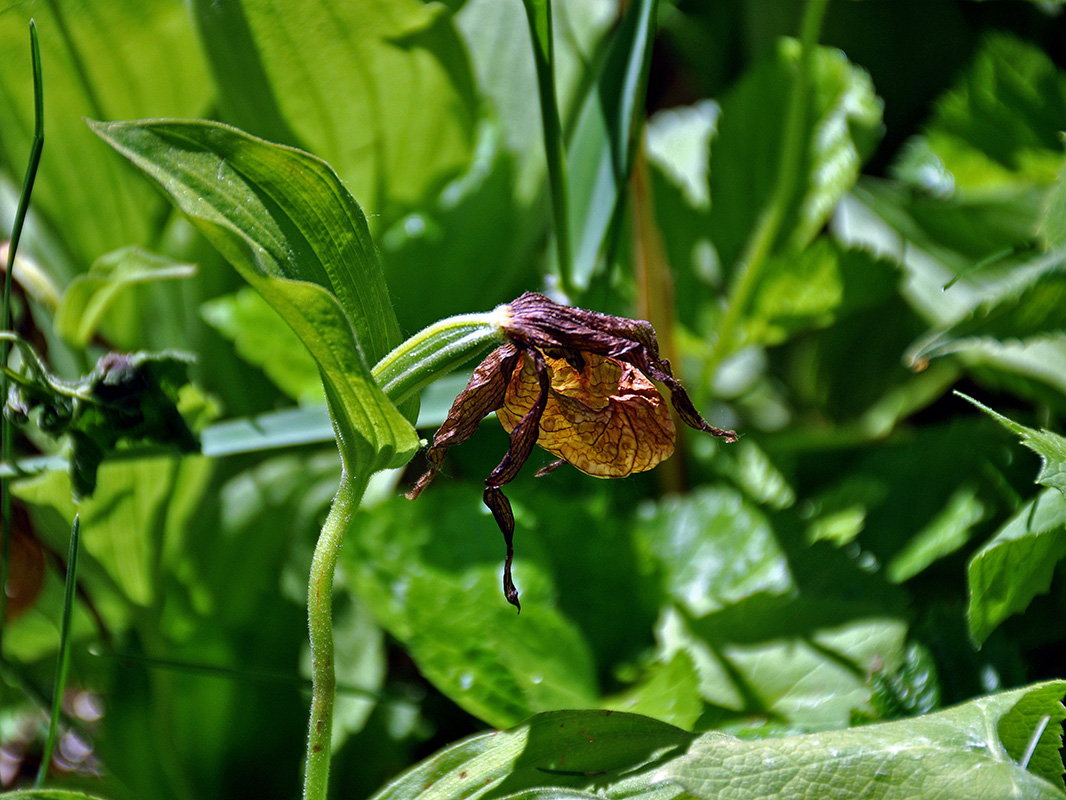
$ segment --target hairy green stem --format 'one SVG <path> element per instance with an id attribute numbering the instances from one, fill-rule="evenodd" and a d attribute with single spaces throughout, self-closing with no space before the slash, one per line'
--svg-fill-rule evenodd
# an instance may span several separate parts
<path id="1" fill-rule="evenodd" d="M 366 488 L 369 476 L 353 476 L 343 470 L 338 489 L 317 542 L 313 557 L 308 590 L 308 616 L 311 656 L 312 696 L 303 800 L 326 800 L 331 756 L 332 722 L 336 684 L 335 680 L 332 620 L 332 591 L 335 569 L 341 545 Z"/>
<path id="2" fill-rule="evenodd" d="M 501 344 L 504 340 L 501 329 L 506 311 L 502 308 L 489 313 L 458 315 L 438 321 L 412 336 L 383 357 L 372 370 L 373 376 L 387 396 L 398 406 L 430 383 L 450 372 L 488 346 Z"/>
<path id="3" fill-rule="evenodd" d="M 523 0 L 529 25 L 537 77 L 544 143 L 552 207 L 560 288 L 568 298 L 574 298 L 573 263 L 570 236 L 569 190 L 562 127 L 558 110 L 554 76 L 554 49 L 552 27 L 551 0 Z"/>
<path id="4" fill-rule="evenodd" d="M 799 180 L 805 126 L 807 122 L 808 97 L 815 51 L 828 0 L 809 0 L 805 9 L 800 39 L 801 52 L 786 114 L 775 186 L 768 202 L 758 219 L 737 267 L 738 275 L 719 329 L 719 339 L 709 364 L 708 373 L 712 376 L 723 361 L 734 353 L 738 345 L 739 327 L 761 275 L 762 270 L 775 244 Z"/>
<path id="5" fill-rule="evenodd" d="M 342 472 L 340 484 L 317 542 L 312 562 L 308 591 L 308 620 L 311 651 L 312 694 L 303 800 L 326 800 L 331 756 L 332 722 L 336 686 L 332 626 L 332 590 L 339 551 L 371 476 L 367 473 L 353 474 L 346 454 L 342 452 Z M 390 399 L 399 405 L 426 385 L 454 369 L 491 345 L 502 341 L 501 327 L 507 313 L 505 306 L 492 312 L 455 316 L 437 322 L 411 337 L 386 355 L 373 369 L 374 377 Z"/>

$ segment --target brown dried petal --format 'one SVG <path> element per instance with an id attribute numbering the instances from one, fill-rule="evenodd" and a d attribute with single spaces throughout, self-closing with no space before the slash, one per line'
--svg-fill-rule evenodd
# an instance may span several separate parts
<path id="1" fill-rule="evenodd" d="M 711 426 L 699 414 L 681 383 L 673 375 L 668 361 L 660 356 L 654 330 L 650 323 L 557 304 L 541 294 L 527 292 L 508 305 L 509 315 L 503 326 L 508 337 L 527 348 L 534 347 L 544 352 L 558 351 L 584 354 L 591 353 L 613 358 L 633 366 L 649 379 L 665 384 L 670 391 L 673 404 L 682 420 L 689 426 L 732 442 L 738 440 L 735 432 Z"/>
<path id="2" fill-rule="evenodd" d="M 426 454 L 428 465 L 426 470 L 406 496 L 414 500 L 436 475 L 448 449 L 469 439 L 477 429 L 482 419 L 502 405 L 509 378 L 516 365 L 520 352 L 514 344 L 506 344 L 491 352 L 475 370 L 465 389 L 456 397 L 445 421 L 435 434 L 433 442 Z"/>
<path id="3" fill-rule="evenodd" d="M 581 353 L 584 369 L 579 371 L 564 358 L 545 357 L 551 372 L 551 384 L 537 444 L 590 475 L 607 478 L 622 477 L 652 468 L 673 453 L 675 434 L 674 426 L 661 395 L 653 384 L 631 365 L 590 353 Z M 537 399 L 539 391 L 529 359 L 523 358 L 520 370 L 516 369 L 508 388 L 505 403 L 496 413 L 504 428 L 510 431 Z"/>

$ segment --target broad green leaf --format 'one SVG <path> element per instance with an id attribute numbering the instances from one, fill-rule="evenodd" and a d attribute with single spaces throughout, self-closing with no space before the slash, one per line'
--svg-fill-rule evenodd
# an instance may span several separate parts
<path id="1" fill-rule="evenodd" d="M 276 312 L 263 297 L 250 288 L 243 288 L 236 293 L 213 299 L 202 305 L 201 312 L 206 321 L 234 344 L 238 354 L 246 361 L 258 367 L 287 395 L 303 405 L 322 404 L 324 400 L 322 383 L 316 363 L 297 337 L 283 322 Z"/>
<path id="2" fill-rule="evenodd" d="M 351 470 L 370 471 L 406 463 L 419 444 L 413 430 L 373 381 L 369 368 L 398 341 L 398 327 L 362 212 L 328 164 L 308 154 L 262 141 L 222 124 L 195 121 L 90 123 L 96 132 L 162 186 L 176 204 L 255 289 L 277 310 L 313 355 L 320 368 L 333 415 L 342 454 Z"/>
<path id="3" fill-rule="evenodd" d="M 164 280 L 173 280 L 191 277 L 195 272 L 195 265 L 178 263 L 166 257 L 133 246 L 120 249 L 104 255 L 95 261 L 88 272 L 75 278 L 65 291 L 56 312 L 54 323 L 58 333 L 69 342 L 81 346 L 86 345 L 99 327 L 111 307 L 125 291 L 138 284 Z"/>
<path id="4" fill-rule="evenodd" d="M 989 283 L 1001 278 L 1012 267 L 1033 258 L 1033 231 L 1046 203 L 1046 189 L 1030 186 L 1008 195 L 961 199 L 936 197 L 903 184 L 864 176 L 853 190 L 843 218 L 841 233 L 852 243 L 865 245 L 903 264 L 909 276 L 906 297 L 928 320 L 943 325 L 951 324 L 980 300 L 980 293 L 989 291 Z M 900 237 L 910 246 L 901 249 Z"/>
<path id="5" fill-rule="evenodd" d="M 1050 248 L 1059 248 L 1066 244 L 1066 163 L 1064 163 L 1055 183 L 1048 195 L 1046 205 L 1038 225 L 1037 234 L 1046 244 Z"/>
<path id="6" fill-rule="evenodd" d="M 895 554 L 886 566 L 886 575 L 889 581 L 899 583 L 908 580 L 921 572 L 935 561 L 956 551 L 969 540 L 974 526 L 984 518 L 986 510 L 974 486 L 962 486 L 952 494 L 945 506 L 928 524 L 915 534 L 899 552 Z"/>
<path id="7" fill-rule="evenodd" d="M 601 71 L 578 116 L 567 154 L 567 167 L 569 175 L 570 233 L 573 258 L 573 284 L 579 288 L 587 288 L 599 260 L 613 251 L 621 219 L 621 209 L 643 121 L 645 92 L 657 17 L 658 0 L 640 0 L 631 4 L 614 34 Z"/>
<path id="8" fill-rule="evenodd" d="M 948 710 L 911 719 L 828 732 L 749 742 L 708 733 L 697 740 L 685 755 L 670 761 L 656 773 L 658 778 L 676 781 L 699 800 L 775 797 L 779 800 L 805 800 L 812 797 L 863 797 L 872 800 L 906 800 L 948 796 L 962 800 L 1015 797 L 1048 800 L 1063 798 L 1059 721 L 1064 715 L 1060 699 L 1066 691 L 1066 682 L 1059 681 L 981 698 Z M 1051 717 L 1027 769 L 1018 762 L 1028 737 L 1037 731 L 1042 715 Z"/>
<path id="9" fill-rule="evenodd" d="M 875 668 L 898 671 L 904 656 L 906 624 L 887 616 L 859 616 L 874 606 L 861 607 L 841 601 L 754 599 L 718 614 L 694 621 L 675 609 L 668 609 L 659 623 L 660 661 L 667 662 L 683 651 L 691 660 L 699 675 L 700 694 L 706 702 L 723 710 L 726 720 L 761 715 L 794 728 L 819 730 L 847 725 L 854 711 L 868 708 L 875 688 L 865 678 Z"/>
<path id="10" fill-rule="evenodd" d="M 720 109 L 715 102 L 707 100 L 692 105 L 667 109 L 657 112 L 647 121 L 647 153 L 649 161 L 658 165 L 669 179 L 680 188 L 689 204 L 695 208 L 708 208 L 710 203 L 708 182 L 710 146 Z"/>
<path id="11" fill-rule="evenodd" d="M 788 478 L 778 468 L 761 448 L 751 438 L 738 442 L 736 447 L 730 448 L 728 452 L 736 455 L 735 462 L 722 470 L 723 474 L 727 474 L 754 500 L 776 510 L 792 507 L 796 500 L 796 493 Z"/>
<path id="12" fill-rule="evenodd" d="M 45 522 L 55 537 L 62 541 L 64 526 L 69 536 L 69 522 L 77 511 L 81 519 L 81 543 L 85 553 L 132 605 L 150 606 L 157 602 L 163 589 L 159 582 L 161 566 L 177 572 L 184 552 L 191 515 L 209 486 L 213 467 L 211 462 L 201 457 L 157 457 L 136 460 L 106 462 L 100 467 L 98 487 L 92 497 L 84 499 L 76 506 L 71 499 L 70 477 L 60 472 L 48 472 L 19 484 L 16 490 L 19 497 L 39 513 L 47 512 L 56 525 Z M 93 565 L 83 562 L 79 571 L 90 578 Z"/>
<path id="13" fill-rule="evenodd" d="M 887 260 L 875 257 L 870 251 L 859 248 L 846 248 L 828 237 L 820 237 L 799 253 L 772 256 L 762 271 L 744 323 L 747 342 L 775 346 L 803 332 L 828 327 L 842 315 L 865 313 L 895 296 L 901 275 L 899 268 Z"/>
<path id="14" fill-rule="evenodd" d="M 844 288 L 837 261 L 836 250 L 828 239 L 820 239 L 796 255 L 778 255 L 767 262 L 751 305 L 745 325 L 745 341 L 773 346 L 806 329 L 828 327 L 834 319 L 834 312 L 843 300 Z"/>
<path id="15" fill-rule="evenodd" d="M 648 716 L 687 730 L 691 729 L 703 712 L 703 702 L 699 693 L 700 683 L 699 674 L 690 656 L 682 651 L 677 653 L 667 662 L 654 664 L 639 684 L 630 688 L 620 696 L 609 698 L 605 704 L 609 708 Z"/>
<path id="16" fill-rule="evenodd" d="M 946 329 L 928 336 L 912 350 L 912 360 L 919 361 L 960 351 L 981 341 L 1023 342 L 1037 338 L 1059 338 L 1066 329 L 1066 271 L 1061 254 L 1035 262 L 1025 273 L 1020 270 L 1013 282 L 1003 282 L 994 290 L 992 296 L 975 307 L 969 314 Z"/>
<path id="17" fill-rule="evenodd" d="M 758 593 L 781 595 L 793 587 L 789 566 L 763 513 L 746 503 L 740 493 L 726 488 L 702 488 L 683 498 L 669 498 L 640 509 L 636 531 L 644 549 L 663 572 L 666 592 L 698 618 Z"/>
<path id="18" fill-rule="evenodd" d="M 425 676 L 462 708 L 493 725 L 507 726 L 543 709 L 592 706 L 597 696 L 591 654 L 577 627 L 557 609 L 551 575 L 535 531 L 524 523 L 524 515 L 516 504 L 517 531 L 514 579 L 522 594 L 523 610 L 519 617 L 504 600 L 500 579 L 504 549 L 501 535 L 491 516 L 481 506 L 481 490 L 473 486 L 433 486 L 413 502 L 399 497 L 357 517 L 340 556 L 346 580 L 387 631 L 403 643 Z"/>
<path id="19" fill-rule="evenodd" d="M 638 715 L 607 711 L 556 711 L 538 715 L 512 730 L 478 735 L 455 744 L 414 767 L 373 796 L 373 800 L 449 800 L 462 798 L 501 797 L 534 792 L 539 797 L 554 789 L 568 798 L 573 792 L 595 791 L 597 796 L 612 798 L 652 798 L 667 800 L 680 794 L 676 787 L 659 785 L 649 768 L 661 759 L 670 758 L 694 739 L 693 735 L 673 726 Z"/>
<path id="20" fill-rule="evenodd" d="M 993 630 L 1010 616 L 1025 610 L 1035 596 L 1048 591 L 1056 566 L 1066 555 L 1066 499 L 1061 491 L 1046 489 L 1019 510 L 970 560 L 968 568 L 969 605 L 967 615 L 971 635 L 976 643 L 983 644 Z"/>
<path id="21" fill-rule="evenodd" d="M 20 183 L 32 133 L 33 99 L 27 44 L 27 22 L 32 14 L 39 31 L 44 79 L 46 145 L 32 200 L 32 206 L 48 220 L 81 270 L 101 255 L 131 244 L 150 245 L 165 205 L 148 187 L 118 161 L 100 157 L 99 145 L 83 123 L 83 118 L 127 118 L 133 116 L 197 116 L 207 112 L 213 90 L 183 6 L 168 0 L 122 0 L 100 3 L 61 0 L 49 4 L 10 3 L 0 15 L 0 51 L 5 54 L 5 68 L 0 74 L 0 119 L 4 119 L 4 134 L 0 142 L 0 166 L 7 175 Z M 74 275 L 56 275 L 67 280 Z"/>
<path id="22" fill-rule="evenodd" d="M 1000 423 L 1003 427 L 1019 436 L 1022 444 L 1037 454 L 1042 462 L 1042 468 L 1035 481 L 1044 486 L 1056 489 L 1066 496 L 1066 438 L 1046 429 L 1038 431 L 1015 422 L 962 393 L 957 393 L 961 397 L 974 405 Z"/>
<path id="23" fill-rule="evenodd" d="M 783 121 L 799 53 L 798 43 L 787 39 L 766 59 L 757 64 L 723 100 L 710 163 L 711 233 L 721 264 L 732 270 L 777 181 Z M 801 251 L 821 229 L 843 195 L 853 186 L 861 166 L 880 136 L 881 108 L 868 75 L 835 49 L 819 48 L 813 61 L 812 92 L 807 101 L 805 135 L 802 141 L 801 173 L 796 195 L 790 199 L 779 242 L 774 242 L 774 250 Z"/>
<path id="24" fill-rule="evenodd" d="M 967 195 L 991 194 L 1034 185 L 1049 185 L 1063 165 L 1063 147 L 1058 135 L 1066 108 L 1066 75 L 1036 46 L 1003 33 L 987 34 L 972 62 L 955 86 L 937 101 L 935 111 L 922 137 L 913 142 L 894 169 L 904 180 L 945 196 L 957 191 Z"/>
<path id="25" fill-rule="evenodd" d="M 245 130 L 313 151 L 329 161 L 364 207 L 391 220 L 461 170 L 470 158 L 477 104 L 468 62 L 445 6 L 409 0 L 376 0 L 358 3 L 324 0 L 298 6 L 251 0 L 221 5 L 207 0 L 192 2 L 191 12 L 216 76 L 224 118 Z"/>
<path id="26" fill-rule="evenodd" d="M 1061 756 L 1062 740 L 1061 724 L 1066 716 L 1066 711 L 1063 707 L 1064 681 L 1056 680 L 1035 686 L 1024 692 L 1016 704 L 998 720 L 997 733 L 1009 757 L 1033 773 L 1040 775 L 1061 790 L 1063 786 L 1063 761 Z"/>

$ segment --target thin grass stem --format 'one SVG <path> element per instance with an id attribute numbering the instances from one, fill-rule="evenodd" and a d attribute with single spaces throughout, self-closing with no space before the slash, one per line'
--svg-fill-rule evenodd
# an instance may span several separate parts
<path id="1" fill-rule="evenodd" d="M 58 723 L 62 710 L 62 699 L 65 691 L 70 659 L 70 633 L 74 607 L 80 527 L 79 516 L 75 515 L 71 531 L 66 573 L 63 614 L 61 628 L 59 652 L 54 684 L 48 734 L 34 788 L 41 788 L 47 774 L 56 742 Z"/>
<path id="2" fill-rule="evenodd" d="M 43 85 L 39 42 L 35 22 L 31 19 L 29 23 L 35 111 L 34 132 L 28 164 L 13 224 L 4 276 L 3 293 L 0 299 L 0 330 L 8 331 L 12 328 L 11 315 L 11 290 L 15 259 L 44 143 L 43 100 Z M 8 478 L 0 476 L 0 659 L 3 659 L 3 634 L 7 608 L 7 590 L 12 504 Z M 0 457 L 5 464 L 11 464 L 13 449 L 11 423 L 6 413 L 0 413 Z M 6 406 L 9 389 L 9 379 L 6 371 L 0 370 L 0 409 Z M 0 344 L 0 366 L 6 367 L 10 352 L 10 343 L 4 339 Z"/>
<path id="3" fill-rule="evenodd" d="M 560 288 L 570 300 L 575 296 L 571 242 L 568 180 L 562 127 L 558 110 L 555 75 L 552 13 L 551 0 L 523 0 L 529 25 L 537 77 L 544 143 L 555 233 L 557 265 Z"/>

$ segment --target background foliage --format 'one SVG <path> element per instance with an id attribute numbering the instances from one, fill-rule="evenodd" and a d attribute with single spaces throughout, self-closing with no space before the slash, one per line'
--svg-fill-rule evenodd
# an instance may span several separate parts
<path id="1" fill-rule="evenodd" d="M 1061 683 L 1001 694 L 935 715 L 927 712 L 1063 674 L 1065 429 L 1066 61 L 1063 15 L 1054 4 L 938 2 L 830 3 L 793 136 L 787 131 L 803 5 L 784 0 L 632 3 L 630 22 L 612 0 L 573 0 L 553 6 L 558 109 L 569 154 L 575 304 L 654 321 L 666 352 L 709 420 L 744 433 L 731 448 L 688 433 L 676 457 L 652 474 L 603 482 L 565 471 L 515 480 L 516 550 L 524 613 L 516 618 L 498 588 L 503 544 L 480 499 L 484 478 L 507 445 L 494 423 L 449 456 L 445 475 L 414 504 L 399 496 L 412 477 L 397 469 L 376 474 L 342 550 L 335 615 L 340 696 L 334 738 L 334 797 L 365 797 L 422 758 L 466 735 L 564 709 L 615 709 L 658 719 L 575 715 L 574 723 L 630 745 L 568 745 L 591 766 L 557 764 L 535 746 L 557 720 L 539 716 L 505 736 L 468 739 L 384 790 L 410 796 L 442 777 L 489 792 L 587 796 L 595 787 L 582 770 L 640 769 L 700 797 L 731 797 L 729 785 L 772 794 L 763 759 L 782 758 L 795 792 L 814 782 L 825 752 L 866 753 L 877 742 L 935 742 L 916 785 L 912 762 L 854 762 L 853 775 L 878 774 L 877 797 L 933 795 L 969 776 L 964 743 L 983 736 L 996 767 L 974 797 L 1012 786 L 1061 798 Z M 345 403 L 379 403 L 391 427 L 357 434 L 390 442 L 399 465 L 414 446 L 409 427 L 370 379 L 369 367 L 399 338 L 447 315 L 488 310 L 526 290 L 558 285 L 530 29 L 518 0 L 245 2 L 56 2 L 11 3 L 0 14 L 0 222 L 9 229 L 33 124 L 25 22 L 35 16 L 44 54 L 47 143 L 22 256 L 45 277 L 20 296 L 18 328 L 66 378 L 87 372 L 102 349 L 190 351 L 198 425 L 299 407 L 260 452 L 246 452 L 237 424 L 204 431 L 205 456 L 129 455 L 103 464 L 94 496 L 80 504 L 83 549 L 67 712 L 73 725 L 54 771 L 59 785 L 112 797 L 294 796 L 304 747 L 307 661 L 304 588 L 314 541 L 340 474 L 317 367 L 288 328 L 207 242 L 243 259 L 251 283 L 283 277 L 302 240 L 292 237 L 265 255 L 236 242 L 223 222 L 197 217 L 201 193 L 187 189 L 189 223 L 82 120 L 210 117 L 323 158 L 362 207 L 395 310 L 360 313 L 347 369 L 362 389 Z M 15 484 L 34 525 L 26 547 L 46 564 L 39 595 L 5 630 L 1 737 L 13 756 L 3 781 L 31 773 L 43 729 L 37 709 L 54 671 L 66 536 L 74 512 L 68 476 L 51 470 Z M 169 126 L 136 128 L 161 152 L 219 152 L 234 176 L 293 188 L 276 161 L 223 127 L 204 142 Z M 657 22 L 645 103 L 648 119 L 627 179 L 617 154 L 641 108 L 630 70 L 647 56 L 638 21 Z M 438 382 L 423 397 L 418 430 L 429 436 L 464 379 Z M 253 222 L 279 211 L 271 194 L 259 214 L 233 202 Z M 956 388 L 1010 418 L 996 418 L 951 393 Z M 21 453 L 54 447 L 30 432 Z M 291 155 L 305 170 L 329 171 L 319 160 Z M 765 208 L 777 204 L 780 224 L 765 229 Z M 619 797 L 648 789 L 612 782 Z M 129 128 L 97 126 L 114 141 Z M 337 310 L 319 297 L 322 319 Z"/>

